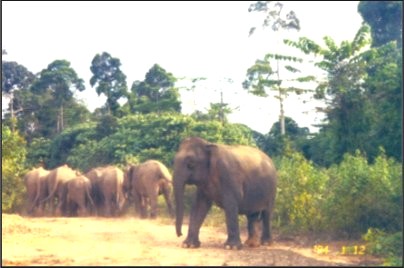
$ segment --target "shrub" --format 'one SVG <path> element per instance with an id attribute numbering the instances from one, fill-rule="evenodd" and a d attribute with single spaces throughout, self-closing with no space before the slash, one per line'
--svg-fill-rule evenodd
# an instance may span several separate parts
<path id="1" fill-rule="evenodd" d="M 13 132 L 6 126 L 2 124 L 2 212 L 15 212 L 22 208 L 24 201 L 25 187 L 22 179 L 24 172 L 24 168 L 23 164 L 25 160 L 26 154 L 25 141 L 17 132 Z"/>
<path id="2" fill-rule="evenodd" d="M 365 156 L 364 157 L 358 150 L 355 155 L 346 154 L 340 164 L 330 167 L 329 172 L 330 179 L 327 187 L 330 196 L 325 205 L 325 212 L 329 229 L 338 234 L 344 234 L 348 236 L 356 236 L 367 231 L 370 227 L 379 228 L 385 230 L 396 231 L 402 229 L 402 195 L 399 189 L 402 189 L 401 182 L 401 165 L 392 160 L 387 159 L 383 152 L 377 157 L 373 165 L 369 165 Z"/>
<path id="3" fill-rule="evenodd" d="M 378 256 L 385 257 L 384 265 L 389 266 L 402 266 L 403 246 L 403 240 L 402 231 L 391 234 L 388 234 L 376 228 L 369 228 L 366 234 L 361 237 L 367 242 L 367 250 L 370 254 Z"/>
<path id="4" fill-rule="evenodd" d="M 326 198 L 325 191 L 325 186 L 328 180 L 326 173 L 323 170 L 315 168 L 311 162 L 305 159 L 301 153 L 289 150 L 281 159 L 276 161 L 278 169 L 278 189 L 273 220 L 275 226 L 280 227 L 285 232 L 303 232 L 320 231 L 323 227 L 323 221 L 322 204 Z"/>

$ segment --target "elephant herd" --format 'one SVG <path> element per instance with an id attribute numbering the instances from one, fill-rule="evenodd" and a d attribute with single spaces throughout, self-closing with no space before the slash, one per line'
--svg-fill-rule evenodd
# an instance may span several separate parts
<path id="1" fill-rule="evenodd" d="M 103 216 L 107 217 L 122 215 L 124 211 L 130 204 L 134 204 L 137 213 L 142 217 L 148 217 L 148 209 L 151 217 L 157 217 L 157 200 L 159 194 L 164 194 L 169 212 L 173 216 L 172 202 L 170 196 L 172 186 L 171 175 L 167 168 L 161 162 L 154 160 L 149 160 L 139 165 L 130 165 L 124 171 L 115 166 L 96 167 L 83 174 L 65 164 L 49 171 L 41 167 L 35 168 L 27 173 L 24 178 L 27 192 L 28 205 L 27 210 L 28 214 L 38 216 L 46 215 L 59 216 Z"/>
<path id="2" fill-rule="evenodd" d="M 183 243 L 183 247 L 191 248 L 200 247 L 199 232 L 203 222 L 213 203 L 224 210 L 228 238 L 223 245 L 228 249 L 241 249 L 238 214 L 246 215 L 248 236 L 244 244 L 250 247 L 272 244 L 271 220 L 277 189 L 277 171 L 271 158 L 257 148 L 238 145 L 228 145 L 212 143 L 198 137 L 189 137 L 181 142 L 174 158 L 172 183 L 170 172 L 163 164 L 155 160 L 149 160 L 137 166 L 128 166 L 124 172 L 113 166 L 95 168 L 83 175 L 65 165 L 49 171 L 40 167 L 29 172 L 25 178 L 30 206 L 29 212 L 43 213 L 46 201 L 53 215 L 81 216 L 91 214 L 107 216 L 120 215 L 124 207 L 133 203 L 138 214 L 142 217 L 157 217 L 157 198 L 160 194 L 164 195 L 170 215 L 175 215 L 175 228 L 178 237 L 182 235 L 181 229 L 184 213 L 184 191 L 186 185 L 196 185 L 195 198 L 191 206 L 187 236 Z M 175 213 L 170 200 L 171 187 L 175 201 Z M 261 237 L 257 234 L 261 228 Z"/>

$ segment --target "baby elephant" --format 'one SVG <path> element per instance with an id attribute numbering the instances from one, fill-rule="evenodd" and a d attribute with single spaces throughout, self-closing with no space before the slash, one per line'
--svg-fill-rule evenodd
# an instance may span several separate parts
<path id="1" fill-rule="evenodd" d="M 66 182 L 66 211 L 69 216 L 76 216 L 76 215 L 80 217 L 84 216 L 88 216 L 91 209 L 95 207 L 93 200 L 91 196 L 91 183 L 89 179 L 83 175 L 79 175 L 79 176 L 70 180 Z"/>
<path id="2" fill-rule="evenodd" d="M 169 214 L 173 217 L 173 211 L 171 198 L 170 196 L 172 184 L 172 177 L 166 166 L 162 163 L 156 160 L 149 160 L 136 166 L 130 166 L 126 169 L 123 186 L 125 194 L 128 198 L 132 199 L 135 205 L 136 212 L 144 219 L 148 216 L 148 209 L 150 206 L 150 217 L 154 219 L 157 215 L 157 200 L 159 195 L 163 194 L 167 205 Z"/>

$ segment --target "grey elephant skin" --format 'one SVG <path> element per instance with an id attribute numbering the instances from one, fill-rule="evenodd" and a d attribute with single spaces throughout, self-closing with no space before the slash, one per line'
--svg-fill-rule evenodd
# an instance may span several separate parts
<path id="1" fill-rule="evenodd" d="M 80 173 L 80 172 L 72 169 L 66 164 L 58 167 L 50 171 L 47 177 L 46 182 L 48 187 L 49 195 L 44 199 L 40 202 L 43 203 L 49 201 L 51 214 L 53 215 L 60 216 L 64 213 L 65 209 L 65 203 L 63 199 L 65 191 L 64 187 L 64 183 L 71 179 L 77 177 Z"/>
<path id="2" fill-rule="evenodd" d="M 101 167 L 94 168 L 85 174 L 86 177 L 90 179 L 92 187 L 92 195 L 95 205 L 97 208 L 97 216 L 104 216 L 108 217 L 113 216 L 117 216 L 121 215 L 124 206 L 126 201 L 124 196 L 123 189 L 123 185 L 124 175 L 123 171 L 119 168 L 114 166 L 107 166 Z"/>
<path id="3" fill-rule="evenodd" d="M 171 199 L 172 177 L 169 171 L 165 165 L 159 161 L 155 160 L 148 160 L 138 165 L 131 165 L 126 169 L 124 183 L 124 191 L 128 198 L 133 200 L 136 211 L 141 218 L 146 218 L 149 216 L 154 219 L 158 214 L 158 208 L 157 203 L 159 194 L 164 196 L 169 214 L 173 217 L 173 208 Z"/>
<path id="4" fill-rule="evenodd" d="M 186 183 L 196 185 L 196 198 L 191 207 L 188 234 L 183 243 L 183 247 L 200 247 L 199 230 L 209 210 L 214 203 L 224 210 L 227 230 L 227 239 L 224 245 L 226 249 L 242 249 L 240 237 L 238 214 L 244 214 L 247 218 L 248 239 L 244 242 L 246 246 L 255 247 L 261 245 L 267 245 L 272 242 L 271 225 L 271 215 L 273 210 L 276 194 L 277 174 L 276 169 L 271 159 L 263 152 L 255 148 L 247 146 L 231 146 L 211 143 L 197 137 L 191 137 L 182 141 L 175 156 L 173 181 L 176 210 L 176 234 L 180 237 L 184 211 L 184 192 Z M 260 223 L 262 224 L 262 233 L 260 238 L 257 231 Z"/>
<path id="5" fill-rule="evenodd" d="M 48 189 L 46 184 L 47 176 L 50 171 L 45 169 L 41 166 L 42 167 L 34 168 L 25 174 L 24 179 L 27 195 L 27 214 L 35 216 L 42 216 L 44 212 L 45 207 L 46 203 L 40 203 L 41 200 L 45 199 L 48 195 Z"/>
<path id="6" fill-rule="evenodd" d="M 92 187 L 91 182 L 88 178 L 83 175 L 80 175 L 66 182 L 65 183 L 65 187 L 66 195 L 64 199 L 66 203 L 65 208 L 66 206 L 65 216 L 77 216 L 82 217 L 89 216 L 91 211 L 95 206 L 93 199 L 92 201 L 91 193 Z"/>

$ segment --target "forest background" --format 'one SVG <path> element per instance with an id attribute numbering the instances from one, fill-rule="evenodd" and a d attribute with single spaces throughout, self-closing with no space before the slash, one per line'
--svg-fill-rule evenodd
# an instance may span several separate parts
<path id="1" fill-rule="evenodd" d="M 302 234 L 361 237 L 367 241 L 370 252 L 386 257 L 386 264 L 397 264 L 402 262 L 402 194 L 402 1 L 359 1 L 358 10 L 364 21 L 353 39 L 336 43 L 331 36 L 324 37 L 321 44 L 303 36 L 291 39 L 279 33 L 300 30 L 300 19 L 288 3 L 259 1 L 246 6 L 246 12 L 263 15 L 262 26 L 274 36 L 281 35 L 281 45 L 287 49 L 270 49 L 246 69 L 241 85 L 246 92 L 268 99 L 276 99 L 279 104 L 279 119 L 265 135 L 243 124 L 230 122 L 228 118 L 236 108 L 222 101 L 210 103 L 207 110 L 197 110 L 187 114 L 182 113 L 181 92 L 192 92 L 207 79 L 203 76 L 190 78 L 187 84 L 155 62 L 141 80 L 136 80 L 129 86 L 119 58 L 114 57 L 106 51 L 96 54 L 89 64 L 92 75 L 89 82 L 91 89 L 86 88 L 84 80 L 77 74 L 67 59 L 56 59 L 40 72 L 34 74 L 18 62 L 6 60 L 7 48 L 2 47 L 2 96 L 10 100 L 8 109 L 2 117 L 2 212 L 24 212 L 24 173 L 41 163 L 49 170 L 65 163 L 84 172 L 93 167 L 109 164 L 122 166 L 139 163 L 151 158 L 159 160 L 171 168 L 173 157 L 181 140 L 189 136 L 199 136 L 213 142 L 232 144 L 245 144 L 258 147 L 274 159 L 279 172 L 279 186 L 273 227 L 283 234 Z M 294 119 L 285 115 L 284 101 L 294 95 L 306 96 L 308 101 L 321 102 L 318 112 L 323 113 L 323 120 L 315 125 L 319 130 L 314 132 L 307 127 L 299 127 Z M 78 100 L 75 93 L 92 90 L 105 97 L 105 104 L 91 112 L 84 103 Z M 251 37 L 257 34 L 257 26 L 249 31 Z M 253 120 L 265 121 L 267 117 L 263 116 Z"/>

